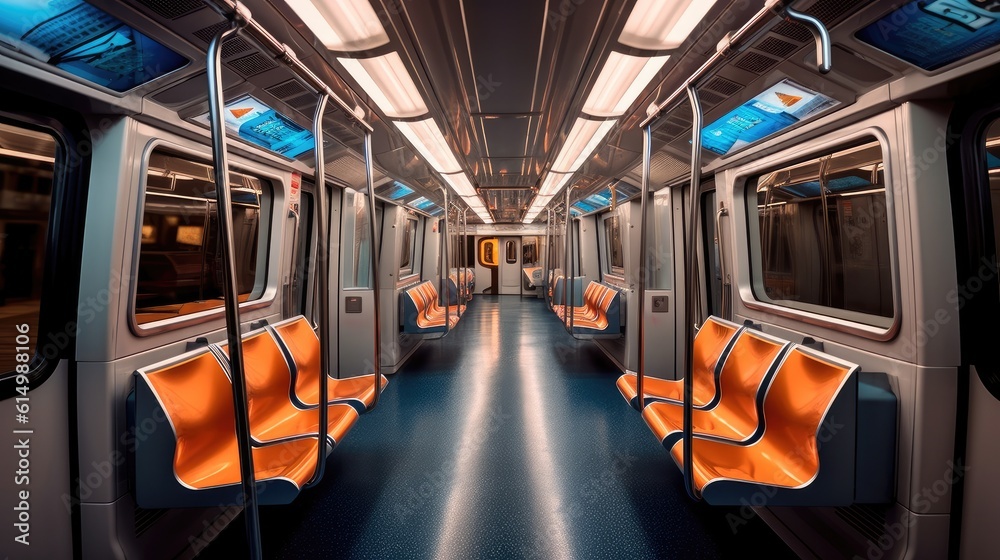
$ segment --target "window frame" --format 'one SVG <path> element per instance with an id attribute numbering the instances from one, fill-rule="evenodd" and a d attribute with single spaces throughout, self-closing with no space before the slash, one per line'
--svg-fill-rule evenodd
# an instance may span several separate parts
<path id="1" fill-rule="evenodd" d="M 603 272 L 605 276 L 610 276 L 621 281 L 625 280 L 625 246 L 624 235 L 622 232 L 622 217 L 619 211 L 620 206 L 614 210 L 601 217 L 601 226 L 600 230 L 603 241 L 601 259 L 605 269 Z M 621 243 L 620 252 L 622 263 L 622 267 L 617 267 L 612 264 L 611 243 L 611 233 L 608 228 L 607 222 L 617 219 L 618 223 L 618 236 Z"/>
<path id="2" fill-rule="evenodd" d="M 420 270 L 417 266 L 416 268 L 419 221 L 416 215 L 406 213 L 405 218 L 405 223 L 400 241 L 400 257 L 402 257 L 402 246 L 407 234 L 411 232 L 409 250 L 410 255 L 408 267 L 404 268 L 400 266 L 397 271 L 397 282 L 402 282 L 420 274 Z"/>
<path id="3" fill-rule="evenodd" d="M 142 149 L 138 188 L 139 194 L 132 237 L 132 259 L 130 273 L 127 316 L 130 331 L 137 337 L 147 337 L 224 318 L 225 307 L 221 306 L 175 317 L 141 324 L 136 320 L 136 297 L 138 286 L 138 273 L 142 247 L 141 241 L 143 218 L 146 202 L 150 155 L 157 150 L 173 157 L 184 158 L 201 165 L 211 165 L 212 154 L 161 139 L 153 139 Z M 233 157 L 230 161 L 230 173 L 235 172 L 256 177 L 262 185 L 260 205 L 259 233 L 255 279 L 251 294 L 258 294 L 257 299 L 249 299 L 239 304 L 240 313 L 268 307 L 274 302 L 276 290 L 271 270 L 275 223 L 276 209 L 285 207 L 286 199 L 284 192 L 286 176 L 290 177 L 290 173 L 283 174 L 275 169 L 246 164 L 242 159 Z"/>
<path id="4" fill-rule="evenodd" d="M 77 314 L 79 299 L 79 286 L 82 269 L 83 231 L 89 191 L 92 156 L 89 152 L 85 154 L 74 148 L 87 141 L 81 132 L 88 129 L 77 113 L 69 112 L 63 107 L 50 106 L 16 92 L 7 91 L 9 109 L 0 108 L 0 121 L 12 126 L 36 131 L 53 136 L 56 147 L 48 226 L 46 232 L 46 249 L 35 350 L 26 373 L 28 391 L 33 390 L 44 384 L 55 371 L 61 360 L 72 360 L 76 353 Z M 19 383 L 16 369 L 9 372 L 0 372 L 0 402 L 21 395 L 17 390 L 26 384 Z M 68 337 L 66 346 L 55 348 L 55 355 L 50 358 L 40 351 L 38 341 L 54 333 Z"/>
<path id="5" fill-rule="evenodd" d="M 744 219 L 745 234 L 743 238 L 745 256 L 737 262 L 738 278 L 734 278 L 742 304 L 750 309 L 877 341 L 887 341 L 893 339 L 899 331 L 902 311 L 899 274 L 899 247 L 898 238 L 899 218 L 896 213 L 896 191 L 905 188 L 907 177 L 904 165 L 896 166 L 888 135 L 879 126 L 869 124 L 841 137 L 825 139 L 809 147 L 805 153 L 784 152 L 774 159 L 760 160 L 737 171 L 733 182 L 734 196 L 734 211 Z M 757 294 L 764 293 L 763 274 L 758 269 L 762 264 L 758 213 L 750 214 L 750 203 L 756 206 L 757 196 L 753 180 L 769 172 L 817 159 L 872 142 L 878 142 L 881 152 L 885 186 L 891 298 L 894 313 L 888 317 L 804 303 L 801 307 L 791 307 L 761 299 Z"/>

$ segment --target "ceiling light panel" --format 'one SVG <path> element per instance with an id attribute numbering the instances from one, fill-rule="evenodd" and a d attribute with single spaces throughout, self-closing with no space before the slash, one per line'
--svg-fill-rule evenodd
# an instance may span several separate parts
<path id="1" fill-rule="evenodd" d="M 389 39 L 377 15 L 368 0 L 286 0 L 289 6 L 316 35 L 328 50 L 346 52 L 353 52 L 369 50 L 387 44 Z"/>
<path id="2" fill-rule="evenodd" d="M 339 61 L 380 109 L 390 118 L 410 118 L 428 114 L 428 108 L 398 53 L 392 52 L 383 56 L 364 59 L 338 58 Z"/>
<path id="3" fill-rule="evenodd" d="M 598 121 L 578 118 L 566 140 L 558 156 L 552 166 L 552 171 L 559 173 L 573 173 L 577 171 L 617 122 L 610 120 Z"/>
<path id="4" fill-rule="evenodd" d="M 560 191 L 573 174 L 553 173 L 550 172 L 544 180 L 540 189 L 538 198 L 546 197 L 550 198 Z"/>
<path id="5" fill-rule="evenodd" d="M 612 51 L 591 91 L 583 108 L 583 112 L 596 117 L 616 117 L 625 113 L 668 60 L 670 56 L 661 56 L 652 58 L 631 56 Z"/>
<path id="6" fill-rule="evenodd" d="M 475 197 L 477 192 L 465 173 L 456 173 L 454 174 L 442 174 L 445 180 L 457 194 L 463 197 Z"/>
<path id="7" fill-rule="evenodd" d="M 679 48 L 708 12 L 715 4 L 716 0 L 638 0 L 631 13 L 619 38 L 621 44 L 644 50 L 666 50 Z"/>
<path id="8" fill-rule="evenodd" d="M 432 118 L 414 122 L 407 122 L 393 121 L 393 123 L 435 170 L 443 174 L 452 174 L 461 172 L 461 168 L 440 130 Z"/>

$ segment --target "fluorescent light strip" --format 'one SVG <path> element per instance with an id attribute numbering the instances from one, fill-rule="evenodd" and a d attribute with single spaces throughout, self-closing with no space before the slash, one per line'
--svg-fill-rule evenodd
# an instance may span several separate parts
<path id="1" fill-rule="evenodd" d="M 457 173 L 453 174 L 442 174 L 445 180 L 457 194 L 463 197 L 472 197 L 476 196 L 476 191 L 472 184 L 464 173 Z"/>
<path id="2" fill-rule="evenodd" d="M 583 108 L 584 113 L 598 117 L 616 117 L 625 113 L 667 61 L 670 56 L 662 56 L 650 58 L 632 56 L 612 51 L 591 91 Z"/>
<path id="3" fill-rule="evenodd" d="M 612 120 L 598 121 L 578 118 L 566 140 L 558 156 L 552 166 L 551 170 L 558 173 L 575 173 L 617 122 Z"/>
<path id="4" fill-rule="evenodd" d="M 383 56 L 364 59 L 338 58 L 338 60 L 384 113 L 391 118 L 410 118 L 428 114 L 428 108 L 398 53 L 392 52 Z"/>
<path id="5" fill-rule="evenodd" d="M 452 174 L 462 172 L 461 168 L 452 151 L 433 119 L 429 118 L 418 122 L 408 122 L 392 121 L 395 125 L 437 172 L 444 174 Z"/>
<path id="6" fill-rule="evenodd" d="M 377 15 L 368 0 L 285 0 L 289 6 L 316 35 L 327 49 L 344 52 L 366 51 L 389 43 L 389 39 Z"/>
<path id="7" fill-rule="evenodd" d="M 619 42 L 624 45 L 645 50 L 661 50 L 676 49 L 680 47 L 716 2 L 716 0 L 638 0 L 635 5 L 619 38 Z"/>
<path id="8" fill-rule="evenodd" d="M 547 175 L 539 191 L 538 198 L 546 197 L 550 198 L 559 192 L 572 176 L 571 172 L 567 174 L 550 172 Z"/>

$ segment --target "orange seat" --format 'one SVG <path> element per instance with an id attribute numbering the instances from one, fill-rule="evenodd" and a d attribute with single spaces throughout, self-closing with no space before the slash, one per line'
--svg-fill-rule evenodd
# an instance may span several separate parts
<path id="1" fill-rule="evenodd" d="M 135 454 L 137 503 L 144 508 L 211 506 L 232 501 L 237 494 L 241 480 L 232 386 L 221 364 L 210 348 L 202 348 L 152 367 L 138 370 L 136 377 L 135 408 L 135 424 L 145 437 L 137 437 Z M 317 437 L 313 436 L 252 448 L 254 472 L 261 503 L 278 504 L 291 502 L 305 483 L 314 475 L 319 450 Z M 149 420 L 153 420 L 155 429 L 145 428 Z"/>
<path id="2" fill-rule="evenodd" d="M 284 353 L 272 333 L 264 328 L 243 335 L 244 369 L 247 390 L 248 408 L 251 436 L 255 442 L 262 444 L 305 437 L 315 437 L 319 430 L 319 408 L 304 409 L 296 407 L 291 400 L 292 374 Z M 333 448 L 340 442 L 358 419 L 358 412 L 347 403 L 329 405 L 327 436 Z M 228 360 L 228 344 L 217 345 L 224 358 Z"/>
<path id="3" fill-rule="evenodd" d="M 756 404 L 760 391 L 765 389 L 777 362 L 790 343 L 754 330 L 747 329 L 740 332 L 725 359 L 719 377 L 719 399 L 713 408 L 692 410 L 692 431 L 696 435 L 740 442 L 751 440 L 757 434 L 760 423 Z M 682 437 L 684 424 L 684 408 L 677 402 L 661 401 L 650 403 L 642 412 L 642 417 L 661 443 L 669 449 Z"/>
<path id="4" fill-rule="evenodd" d="M 620 295 L 618 290 L 591 280 L 584 293 L 582 306 L 568 307 L 557 305 L 552 308 L 563 323 L 569 323 L 571 317 L 574 334 L 618 334 L 620 330 L 619 303 Z"/>
<path id="5" fill-rule="evenodd" d="M 286 357 L 293 366 L 294 386 L 292 397 L 301 407 L 317 407 L 319 402 L 320 342 L 308 320 L 303 315 L 276 324 L 271 328 L 288 354 Z M 375 402 L 375 378 L 373 374 L 341 379 L 328 377 L 327 384 L 327 403 L 347 403 L 365 413 Z M 381 379 L 381 389 L 384 390 L 389 380 L 383 375 Z"/>
<path id="6" fill-rule="evenodd" d="M 718 372 L 725 357 L 742 327 L 711 315 L 699 330 L 694 340 L 694 348 L 691 362 L 692 372 L 692 403 L 695 408 L 706 408 L 714 405 L 718 394 Z M 646 402 L 664 401 L 683 402 L 684 380 L 670 380 L 644 376 L 644 395 Z M 638 408 L 637 374 L 627 373 L 618 378 L 617 385 L 620 392 L 633 408 Z"/>
<path id="7" fill-rule="evenodd" d="M 444 332 L 456 326 L 461 315 L 465 310 L 465 306 L 443 306 L 439 304 L 438 293 L 432 282 L 426 281 L 405 290 L 400 296 L 400 317 L 404 332 L 414 334 L 423 334 Z"/>
<path id="8" fill-rule="evenodd" d="M 697 491 L 711 504 L 733 504 L 755 492 L 766 496 L 767 505 L 846 505 L 852 503 L 854 491 L 854 416 L 857 397 L 857 366 L 796 344 L 788 351 L 778 367 L 764 399 L 763 408 L 764 431 L 750 446 L 697 438 L 693 439 L 693 478 Z M 682 440 L 670 450 L 675 462 L 682 466 L 685 450 Z M 833 421 L 832 426 L 824 435 L 821 449 L 819 440 L 822 426 L 829 413 Z M 823 496 L 819 504 L 814 497 L 806 500 L 807 489 Z M 843 465 L 835 466 L 829 461 L 842 461 Z"/>

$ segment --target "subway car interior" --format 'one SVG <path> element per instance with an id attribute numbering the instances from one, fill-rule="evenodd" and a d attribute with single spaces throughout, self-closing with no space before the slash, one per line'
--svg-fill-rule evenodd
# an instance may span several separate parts
<path id="1" fill-rule="evenodd" d="M 13 559 L 336 558 L 666 558 L 973 559 L 995 557 L 1000 463 L 1000 357 L 992 352 L 1000 333 L 1000 96 L 1000 0 L 0 0 L 0 512 L 0 556 Z"/>

